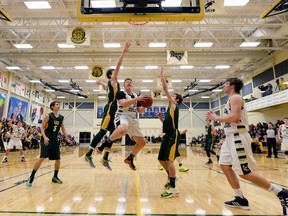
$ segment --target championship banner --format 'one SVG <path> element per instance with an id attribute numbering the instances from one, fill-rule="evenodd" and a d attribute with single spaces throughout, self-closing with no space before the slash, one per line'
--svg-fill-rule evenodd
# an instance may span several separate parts
<path id="1" fill-rule="evenodd" d="M 89 28 L 75 27 L 73 28 L 69 28 L 68 30 L 66 44 L 69 45 L 83 45 L 90 46 L 90 41 L 91 29 Z"/>
<path id="2" fill-rule="evenodd" d="M 31 104 L 31 105 L 30 122 L 36 124 L 41 124 L 43 120 L 44 114 L 43 116 L 44 112 L 44 107 L 36 104 Z"/>
<path id="3" fill-rule="evenodd" d="M 167 64 L 170 65 L 187 65 L 188 63 L 188 56 L 187 51 L 174 51 L 170 50 L 172 51 L 167 51 Z"/>
<path id="4" fill-rule="evenodd" d="M 219 14 L 223 14 L 225 13 L 224 0 L 205 0 L 205 13 L 208 14 L 218 15 Z"/>

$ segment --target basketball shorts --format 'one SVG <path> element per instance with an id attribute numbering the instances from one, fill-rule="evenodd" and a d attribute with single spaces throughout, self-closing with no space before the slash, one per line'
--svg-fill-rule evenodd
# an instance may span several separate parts
<path id="1" fill-rule="evenodd" d="M 251 147 L 251 139 L 250 135 L 246 132 L 231 132 L 233 133 L 228 133 L 226 134 L 226 138 L 222 145 L 221 150 L 219 164 L 222 165 L 231 165 L 235 172 L 239 175 L 243 175 L 248 174 L 257 169 L 257 165 L 255 160 L 253 156 L 253 153 Z"/>
<path id="2" fill-rule="evenodd" d="M 60 147 L 57 141 L 50 140 L 48 145 L 46 146 L 44 143 L 44 139 L 41 139 L 40 144 L 41 144 L 40 149 L 41 147 L 40 154 L 40 158 L 49 158 L 49 160 L 60 160 Z"/>
<path id="3" fill-rule="evenodd" d="M 117 118 L 116 116 L 114 122 L 116 126 L 116 127 L 121 124 L 124 124 L 128 126 L 128 131 L 127 133 L 133 141 L 133 136 L 140 137 L 144 137 L 144 136 L 139 126 L 139 122 L 138 119 L 132 117 L 128 115 L 123 115 L 123 114 L 121 115 L 117 115 Z"/>
<path id="4" fill-rule="evenodd" d="M 284 138 L 282 140 L 281 146 L 281 150 L 286 151 L 288 151 L 288 139 Z"/>
<path id="5" fill-rule="evenodd" d="M 16 150 L 17 149 L 22 149 L 22 143 L 20 139 L 11 138 L 8 144 L 7 149 L 13 149 L 15 145 Z"/>
<path id="6" fill-rule="evenodd" d="M 170 133 L 166 133 L 163 137 L 158 156 L 158 160 L 165 161 L 167 161 L 168 160 L 173 162 L 177 156 L 181 156 L 180 155 L 178 151 L 178 146 L 180 142 L 180 135 L 178 130 L 176 130 Z"/>

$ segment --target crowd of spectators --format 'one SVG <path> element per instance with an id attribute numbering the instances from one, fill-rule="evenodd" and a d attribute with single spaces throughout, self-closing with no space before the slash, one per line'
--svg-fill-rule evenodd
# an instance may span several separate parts
<path id="1" fill-rule="evenodd" d="M 41 133 L 41 131 L 40 126 L 34 126 L 28 125 L 24 123 L 23 126 L 24 130 L 25 129 L 27 136 L 22 138 L 23 150 L 36 149 L 38 149 L 40 145 Z M 12 129 L 8 124 L 8 119 L 4 118 L 0 120 L 0 129 L 1 127 L 0 135 L 1 139 L 0 140 L 0 151 L 5 151 L 5 145 L 9 142 Z M 63 146 L 67 146 L 68 144 L 66 141 L 65 136 L 60 132 L 58 135 L 58 140 L 61 147 Z M 73 140 L 73 145 L 77 145 L 78 144 L 75 139 L 75 138 L 70 135 L 69 134 L 69 138 L 72 142 Z"/>

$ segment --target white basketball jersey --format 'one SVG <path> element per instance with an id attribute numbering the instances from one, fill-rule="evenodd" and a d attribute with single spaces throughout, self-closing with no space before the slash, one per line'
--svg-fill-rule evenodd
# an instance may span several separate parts
<path id="1" fill-rule="evenodd" d="M 236 132 L 245 131 L 249 131 L 249 129 L 248 118 L 247 113 L 243 99 L 242 98 L 243 104 L 243 106 L 241 110 L 240 122 L 238 123 L 225 122 L 224 127 L 224 131 L 229 133 Z M 232 97 L 242 97 L 239 95 L 233 95 L 233 96 L 229 98 L 225 106 L 224 112 L 223 116 L 231 115 L 231 108 L 230 101 Z"/>

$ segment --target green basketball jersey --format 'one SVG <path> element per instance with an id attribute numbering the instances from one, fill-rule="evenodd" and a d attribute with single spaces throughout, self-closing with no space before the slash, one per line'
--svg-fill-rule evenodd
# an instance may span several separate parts
<path id="1" fill-rule="evenodd" d="M 117 86 L 114 88 L 112 87 L 111 82 L 109 79 L 107 86 L 108 98 L 108 103 L 115 102 L 116 104 L 116 96 L 117 94 L 120 90 L 120 86 L 119 82 L 117 82 Z"/>
<path id="2" fill-rule="evenodd" d="M 57 138 L 59 131 L 61 128 L 62 122 L 64 118 L 64 116 L 60 115 L 60 113 L 58 117 L 55 116 L 53 112 L 51 113 L 49 113 L 49 119 L 47 128 L 45 129 L 45 133 L 48 138 L 53 140 L 57 140 Z"/>
<path id="3" fill-rule="evenodd" d="M 175 111 L 170 110 L 170 106 L 168 107 L 166 115 L 163 122 L 163 131 L 164 133 L 168 133 L 176 130 L 176 129 L 178 130 L 179 111 L 178 105 L 176 105 Z"/>
<path id="4" fill-rule="evenodd" d="M 205 127 L 206 135 L 205 133 L 206 137 L 207 138 L 212 138 L 213 137 L 212 132 L 212 126 L 210 125 L 206 125 Z"/>

